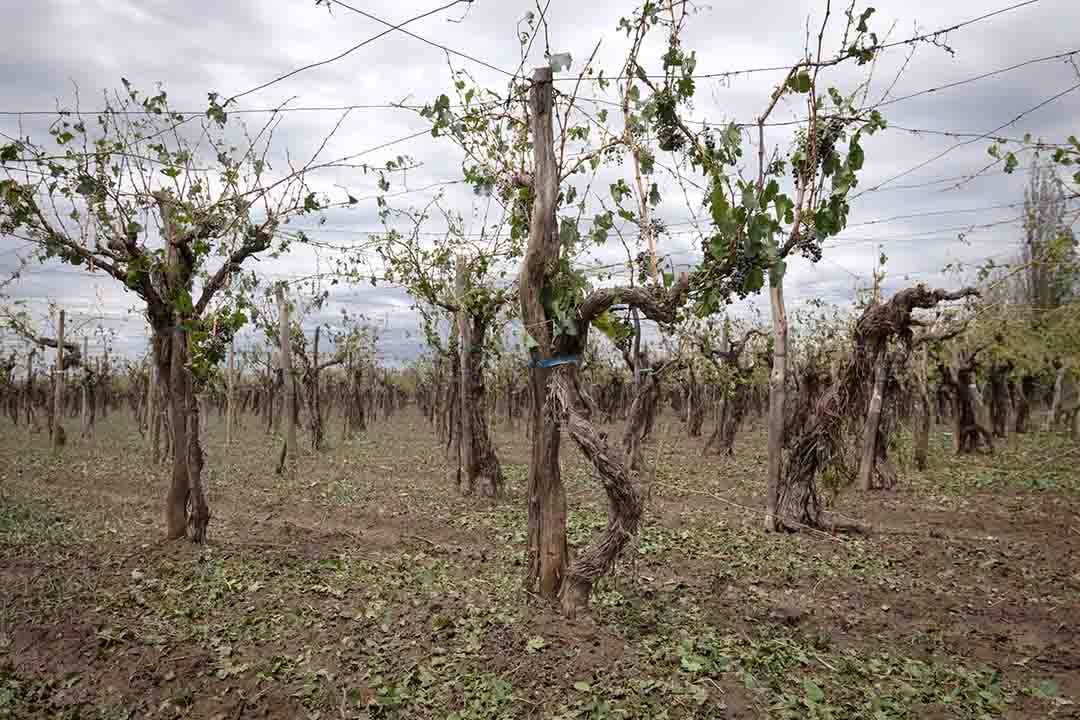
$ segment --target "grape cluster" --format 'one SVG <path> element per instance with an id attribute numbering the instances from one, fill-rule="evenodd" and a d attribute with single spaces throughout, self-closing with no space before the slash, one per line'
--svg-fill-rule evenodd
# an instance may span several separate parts
<path id="1" fill-rule="evenodd" d="M 820 243 L 815 235 L 811 233 L 803 236 L 797 244 L 797 246 L 802 255 L 813 263 L 818 263 L 822 257 L 822 248 Z"/>
<path id="2" fill-rule="evenodd" d="M 817 154 L 819 165 L 826 158 L 835 152 L 835 145 L 842 137 L 844 126 L 843 118 L 833 117 L 828 122 L 818 136 L 818 145 Z"/>
<path id="3" fill-rule="evenodd" d="M 730 290 L 741 300 L 759 289 L 750 286 L 750 280 L 752 276 L 759 267 L 757 258 L 748 256 L 743 253 L 739 253 L 729 275 Z"/>
<path id="4" fill-rule="evenodd" d="M 678 123 L 677 110 L 677 99 L 669 89 L 664 89 L 654 94 L 655 120 L 660 150 L 667 152 L 677 152 L 684 146 L 685 141 Z"/>

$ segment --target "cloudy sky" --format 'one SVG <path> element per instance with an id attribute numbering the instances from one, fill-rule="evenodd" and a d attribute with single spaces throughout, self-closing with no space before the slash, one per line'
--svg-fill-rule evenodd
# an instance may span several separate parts
<path id="1" fill-rule="evenodd" d="M 936 45 L 898 46 L 884 53 L 874 68 L 868 99 L 879 100 L 903 68 L 882 111 L 892 127 L 865 143 L 867 161 L 846 231 L 828 244 L 821 263 L 793 262 L 787 277 L 788 298 L 795 309 L 816 298 L 843 305 L 868 282 L 881 247 L 888 256 L 886 292 L 916 281 L 953 287 L 962 280 L 948 267 L 1007 261 L 1016 244 L 1027 160 L 1013 176 L 993 168 L 970 182 L 957 183 L 990 163 L 982 133 L 1057 141 L 1078 130 L 1080 77 L 1065 58 L 1042 59 L 1080 49 L 1080 4 L 1072 0 L 1037 0 L 941 35 Z M 72 106 L 76 86 L 84 109 L 99 107 L 102 92 L 120 87 L 121 76 L 147 90 L 162 82 L 175 110 L 202 111 L 209 91 L 231 97 L 299 67 L 330 58 L 387 29 L 384 25 L 340 5 L 317 7 L 312 0 L 40 0 L 5 6 L 6 39 L 0 47 L 0 132 L 43 139 L 55 108 Z M 711 122 L 752 121 L 784 72 L 719 75 L 733 70 L 789 65 L 801 56 L 809 22 L 816 29 L 826 6 L 817 0 L 760 0 L 734 3 L 698 3 L 682 43 L 697 52 L 700 79 L 692 118 Z M 575 71 L 600 40 L 596 65 L 616 75 L 627 44 L 616 23 L 633 5 L 563 1 L 477 0 L 458 4 L 407 26 L 416 35 L 476 59 L 450 55 L 450 62 L 501 93 L 522 62 L 516 32 L 525 13 L 546 10 L 547 34 L 533 44 L 525 68 L 545 63 L 544 51 L 572 53 Z M 240 99 L 244 122 L 256 127 L 268 107 L 317 108 L 427 101 L 450 89 L 447 53 L 414 37 L 393 31 L 335 62 L 313 68 Z M 349 113 L 327 150 L 328 157 L 365 152 L 362 160 L 376 165 L 403 153 L 423 164 L 395 187 L 417 191 L 397 199 L 401 204 L 422 203 L 439 191 L 473 230 L 482 223 L 484 204 L 459 185 L 428 186 L 460 179 L 461 156 L 449 143 L 424 136 L 364 152 L 426 129 L 426 121 L 407 109 L 359 107 Z M 84 333 L 99 325 L 117 333 L 116 349 L 132 357 L 145 347 L 145 326 L 134 298 L 108 278 L 56 264 L 34 264 L 9 294 L 43 317 L 51 300 L 64 306 Z M 421 342 L 408 297 L 395 288 L 338 287 L 319 322 L 337 316 L 342 307 L 374 317 L 385 328 L 381 353 L 389 363 L 414 357 Z M 872 27 L 894 41 L 960 24 L 1013 4 L 983 0 L 881 0 Z M 275 137 L 277 153 L 309 154 L 341 116 L 339 111 L 311 109 L 285 113 Z M 683 267 L 695 262 L 698 240 L 688 220 L 700 208 L 686 204 L 676 186 L 664 180 L 668 192 L 659 214 L 672 225 L 659 249 Z M 379 227 L 373 202 L 364 200 L 352 211 L 332 213 L 311 235 L 333 242 L 361 242 Z M 355 9 L 395 24 L 435 8 L 448 0 L 355 1 Z M 307 275 L 331 260 L 307 249 L 258 265 L 269 280 Z M 376 192 L 372 175 L 339 172 L 318 180 L 328 188 L 338 184 L 360 199 Z M 0 237 L 0 270 L 14 268 L 25 242 Z M 865 77 L 866 68 L 842 67 L 828 79 L 847 91 Z M 616 262 L 625 254 L 616 242 L 588 258 L 597 264 Z M 801 117 L 801 103 L 782 101 L 771 119 L 783 121 Z M 765 142 L 784 148 L 790 128 L 772 128 Z M 615 99 L 587 82 L 582 96 Z M 835 48 L 842 25 L 836 21 L 825 45 Z M 659 43 L 645 53 L 655 60 Z"/>

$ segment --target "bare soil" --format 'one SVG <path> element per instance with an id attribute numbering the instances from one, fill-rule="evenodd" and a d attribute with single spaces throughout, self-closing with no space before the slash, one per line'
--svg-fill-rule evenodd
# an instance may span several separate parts
<path id="1" fill-rule="evenodd" d="M 69 445 L 59 457 L 22 427 L 0 425 L 0 717 L 383 718 L 1080 718 L 1080 625 L 1080 450 L 1062 435 L 1034 433 L 1002 441 L 995 456 L 955 457 L 940 426 L 932 439 L 931 469 L 920 474 L 900 460 L 901 481 L 892 491 L 843 492 L 830 506 L 837 532 L 769 535 L 760 529 L 765 463 L 764 427 L 745 428 L 732 459 L 704 453 L 704 438 L 687 439 L 669 414 L 645 451 L 650 497 L 647 522 L 628 558 L 593 594 L 590 615 L 570 623 L 522 588 L 527 444 L 523 428 L 495 427 L 495 443 L 508 478 L 509 497 L 496 504 L 455 493 L 449 461 L 423 419 L 411 408 L 374 423 L 367 434 L 343 443 L 331 419 L 327 451 L 301 456 L 294 474 L 274 475 L 277 440 L 249 417 L 231 448 L 224 447 L 219 418 L 209 418 L 206 479 L 212 515 L 208 545 L 163 541 L 167 468 L 150 464 L 143 440 L 122 413 L 100 420 L 94 439 L 80 441 L 69 419 Z M 605 501 L 585 462 L 567 441 L 564 456 L 572 544 L 580 548 L 605 521 Z"/>

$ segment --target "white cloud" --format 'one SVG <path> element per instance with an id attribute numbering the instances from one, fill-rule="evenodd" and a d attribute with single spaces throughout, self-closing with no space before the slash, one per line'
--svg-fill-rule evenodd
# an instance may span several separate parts
<path id="1" fill-rule="evenodd" d="M 228 96 L 337 53 L 386 28 L 337 6 L 332 14 L 307 2 L 272 0 L 222 3 L 206 0 L 81 2 L 42 0 L 5 8 L 6 41 L 0 48 L 0 111 L 50 110 L 58 98 L 69 105 L 75 82 L 87 107 L 126 77 L 145 90 L 162 80 L 175 107 L 199 111 L 211 90 Z M 979 230 L 960 242 L 951 227 L 1005 220 L 1017 211 L 1003 209 L 854 226 L 832 241 L 822 264 L 794 261 L 786 281 L 793 304 L 814 298 L 844 301 L 858 282 L 868 282 L 881 243 L 889 257 L 886 289 L 910 280 L 957 284 L 957 278 L 940 272 L 950 262 L 970 263 L 1007 254 L 1018 236 L 1015 224 Z M 332 64 L 312 69 L 243 99 L 241 108 L 269 108 L 292 97 L 296 106 L 375 104 L 406 99 L 424 103 L 450 87 L 445 53 L 412 38 L 393 33 Z M 894 96 L 925 90 L 1050 53 L 1073 49 L 1064 28 L 1080 26 L 1080 4 L 1047 0 L 951 33 L 943 39 L 956 53 L 921 45 L 894 89 Z M 789 63 L 801 54 L 809 15 L 815 28 L 823 5 L 809 0 L 762 0 L 735 7 L 718 3 L 694 16 L 684 36 L 684 46 L 698 51 L 698 73 Z M 885 114 L 891 124 L 925 130 L 988 131 L 1077 81 L 1071 66 L 1054 61 L 891 105 Z M 515 27 L 531 3 L 481 0 L 408 26 L 420 35 L 512 71 L 520 64 Z M 14 292 L 40 309 L 51 298 L 80 313 L 101 315 L 121 332 L 124 352 L 134 352 L 142 345 L 142 320 L 125 312 L 138 299 L 107 280 L 53 264 L 34 268 Z M 851 223 L 909 214 L 997 205 L 1021 200 L 1025 176 L 993 173 L 952 191 L 945 185 L 867 193 L 854 202 Z M 615 73 L 627 40 L 615 27 L 619 12 L 607 3 L 552 0 L 548 12 L 551 52 L 571 52 L 578 68 L 601 38 L 600 65 Z M 778 73 L 700 80 L 694 118 L 750 120 L 762 109 Z M 890 130 L 868 140 L 864 189 L 915 166 L 959 141 L 954 138 Z M 355 110 L 325 151 L 328 157 L 357 152 L 425 128 L 424 120 L 404 110 Z M 884 31 L 894 21 L 893 39 L 985 14 L 986 3 L 961 0 L 950 3 L 892 0 L 877 3 L 876 26 Z M 364 157 L 375 164 L 405 153 L 425 163 L 409 175 L 409 188 L 460 177 L 460 155 L 447 143 L 423 137 Z M 398 349 L 420 346 L 416 334 L 406 343 L 404 333 L 416 328 L 401 292 L 335 286 L 332 299 L 353 309 L 390 312 Z M 1079 91 L 1027 116 L 1001 134 L 1060 138 L 1070 133 L 1080 105 Z M 333 113 L 297 112 L 285 116 L 276 139 L 297 156 L 309 154 L 337 118 Z M 959 148 L 893 184 L 906 185 L 975 172 L 989 162 L 984 141 Z M 369 202 L 352 213 L 333 213 L 323 230 L 323 240 L 357 242 L 380 225 Z M 394 23 L 433 8 L 430 0 L 379 0 L 363 3 L 363 9 Z M 308 250 L 259 265 L 269 275 L 309 274 L 316 266 L 316 254 Z M 359 198 L 374 191 L 373 176 L 338 170 L 323 177 L 324 186 L 342 185 Z M 660 247 L 678 263 L 696 258 L 697 241 L 675 226 Z M 886 55 L 874 69 L 874 98 L 889 84 L 905 59 L 904 47 Z M 42 136 L 49 118 L 3 116 L 0 131 Z M 690 212 L 672 187 L 660 214 L 670 222 L 685 221 Z M 478 207 L 467 188 L 449 186 L 447 199 L 468 218 Z M 506 79 L 492 70 L 453 57 L 483 83 L 503 89 Z M 591 255 L 601 262 L 618 262 L 626 254 L 615 241 Z M 0 237 L 0 269 L 12 267 L 15 239 Z M 800 118 L 805 108 L 784 101 L 772 119 Z M 845 66 L 834 76 L 851 87 L 863 70 Z M 526 68 L 541 62 L 545 37 L 535 43 Z M 782 144 L 791 130 L 771 128 L 767 141 Z M 647 48 L 654 58 L 663 50 L 659 36 Z M 587 83 L 582 93 L 597 97 L 601 91 Z M 254 127 L 262 115 L 244 116 Z"/>

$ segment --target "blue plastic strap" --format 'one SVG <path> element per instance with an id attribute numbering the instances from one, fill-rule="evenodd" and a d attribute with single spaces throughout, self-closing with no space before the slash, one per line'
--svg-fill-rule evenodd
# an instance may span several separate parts
<path id="1" fill-rule="evenodd" d="M 548 368 L 566 364 L 578 364 L 580 361 L 580 356 L 576 355 L 571 355 L 542 360 L 534 360 L 529 362 L 528 367 L 533 368 Z"/>

